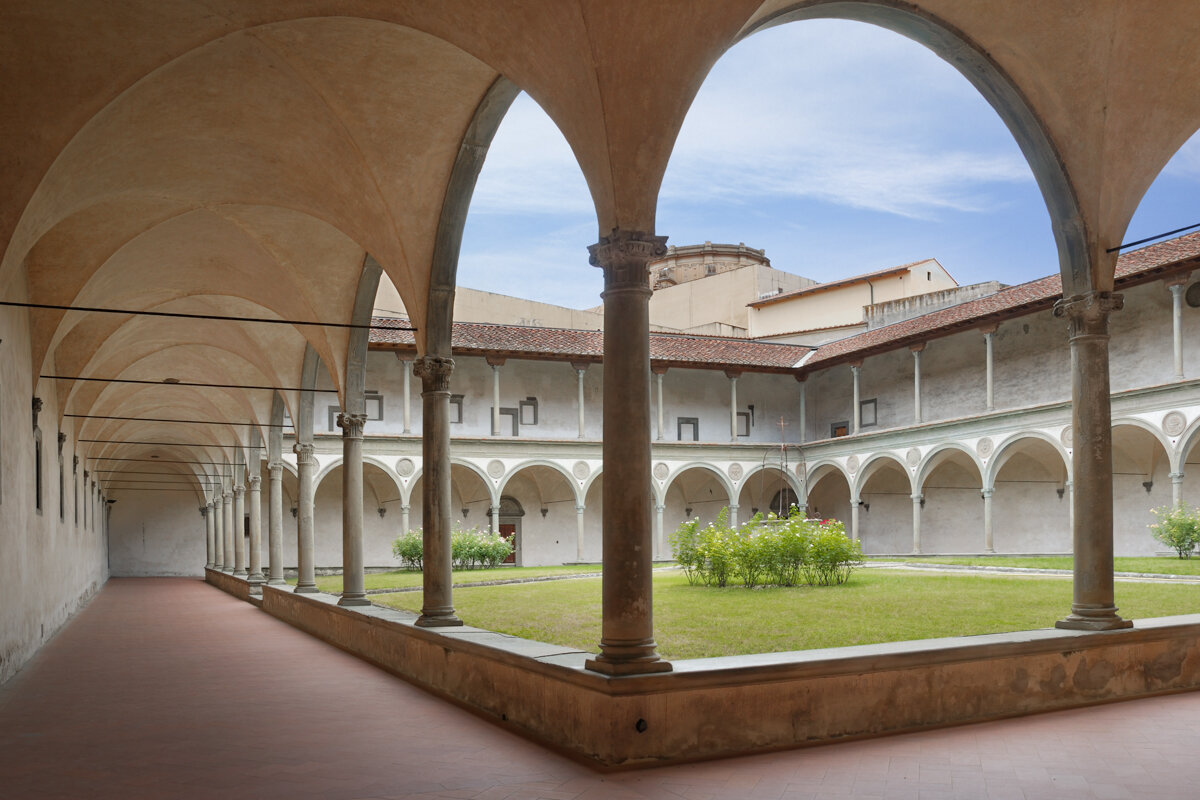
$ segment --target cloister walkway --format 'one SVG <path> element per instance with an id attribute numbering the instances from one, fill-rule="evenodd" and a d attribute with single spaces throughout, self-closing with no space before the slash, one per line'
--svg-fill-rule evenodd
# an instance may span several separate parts
<path id="1" fill-rule="evenodd" d="M 698 764 L 604 774 L 554 754 L 335 649 L 195 579 L 115 579 L 0 692 L 0 798 L 33 798 L 285 798 L 289 800 L 360 798 L 784 798 L 1192 798 L 1200 781 L 1200 692 L 923 733 Z"/>

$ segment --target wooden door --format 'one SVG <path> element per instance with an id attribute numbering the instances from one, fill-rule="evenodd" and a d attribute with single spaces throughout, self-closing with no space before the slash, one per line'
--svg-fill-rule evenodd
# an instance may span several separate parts
<path id="1" fill-rule="evenodd" d="M 509 541 L 514 545 L 513 551 L 502 563 L 511 564 L 515 563 L 516 545 L 517 543 L 515 539 L 517 531 L 515 523 L 500 523 L 499 528 L 500 535 L 504 540 Z"/>

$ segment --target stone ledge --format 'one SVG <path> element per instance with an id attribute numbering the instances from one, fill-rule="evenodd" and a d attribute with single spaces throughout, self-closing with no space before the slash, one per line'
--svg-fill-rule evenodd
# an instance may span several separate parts
<path id="1" fill-rule="evenodd" d="M 552 747 L 600 766 L 625 767 L 718 757 L 947 726 L 1200 688 L 1200 615 L 1139 621 L 1134 629 L 1101 633 L 1046 630 L 674 662 L 674 673 L 612 678 L 583 670 L 586 653 L 473 628 L 429 629 L 416 627 L 414 614 L 379 607 L 341 608 L 330 594 L 293 595 L 289 587 L 263 587 L 264 611 L 422 687 Z"/>

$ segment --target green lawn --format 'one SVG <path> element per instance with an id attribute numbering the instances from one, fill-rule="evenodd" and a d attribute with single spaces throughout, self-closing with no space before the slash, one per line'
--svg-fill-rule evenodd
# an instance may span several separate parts
<path id="1" fill-rule="evenodd" d="M 819 648 L 914 639 L 1046 628 L 1070 609 L 1071 581 L 1049 578 L 911 574 L 861 569 L 844 586 L 748 589 L 739 586 L 720 589 L 689 585 L 683 574 L 656 574 L 654 602 L 655 631 L 662 655 L 677 659 Z M 600 635 L 600 579 L 591 579 L 459 589 L 453 594 L 457 611 L 468 625 L 594 652 Z M 1116 590 L 1122 616 L 1138 618 L 1200 612 L 1200 586 L 1120 583 Z M 419 612 L 420 593 L 373 595 L 374 602 Z"/>
<path id="2" fill-rule="evenodd" d="M 1071 556 L 1041 557 L 1031 557 L 983 556 L 964 558 L 934 557 L 912 557 L 906 556 L 887 559 L 906 562 L 962 565 L 1042 568 L 1071 570 L 1073 565 Z M 1115 570 L 1119 572 L 1135 572 L 1159 574 L 1194 575 L 1200 576 L 1200 558 L 1184 559 L 1173 557 L 1116 557 L 1114 561 Z"/>
<path id="3" fill-rule="evenodd" d="M 567 576 L 580 573 L 600 573 L 600 565 L 560 565 L 541 567 L 506 567 L 456 571 L 452 573 L 454 584 L 553 576 Z M 365 590 L 419 587 L 422 585 L 422 572 L 397 570 L 383 573 L 369 573 L 365 575 Z M 316 583 L 321 592 L 340 594 L 342 590 L 342 575 L 317 576 Z M 287 582 L 293 585 L 298 581 L 290 577 Z"/>

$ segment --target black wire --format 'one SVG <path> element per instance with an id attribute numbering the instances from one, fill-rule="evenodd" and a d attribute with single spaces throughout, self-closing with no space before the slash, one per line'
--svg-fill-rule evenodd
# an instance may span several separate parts
<path id="1" fill-rule="evenodd" d="M 172 380 L 156 381 L 144 380 L 50 375 L 39 375 L 39 379 L 87 381 L 95 382 L 136 384 L 140 385 L 215 388 L 293 392 L 336 393 L 337 389 L 306 389 L 300 388 L 245 385 L 187 382 Z"/>
<path id="2" fill-rule="evenodd" d="M 143 462 L 159 464 L 167 463 L 178 464 L 187 464 L 221 466 L 231 466 L 225 462 L 200 461 L 196 460 L 175 460 L 148 458 L 114 457 L 88 457 L 87 460 L 96 461 Z"/>
<path id="3" fill-rule="evenodd" d="M 229 447 L 236 447 L 241 446 L 236 444 L 230 445 L 223 445 L 219 443 L 197 443 L 175 442 L 160 442 L 150 441 L 146 442 L 126 440 L 111 440 L 85 439 L 81 438 L 76 441 L 83 443 L 127 444 L 138 445 L 144 445 L 180 447 L 190 446 L 201 447 L 216 447 L 220 448 Z"/>
<path id="4" fill-rule="evenodd" d="M 1181 228 L 1132 242 L 1122 244 L 1112 248 L 1107 249 L 1105 253 L 1113 253 L 1134 246 L 1188 231 L 1196 228 L 1200 228 L 1200 223 Z"/>
<path id="5" fill-rule="evenodd" d="M 35 303 L 12 301 L 0 301 L 0 306 L 5 306 L 36 309 L 71 311 L 174 318 L 295 325 L 356 329 L 416 331 L 414 327 L 400 326 L 326 322 L 301 321 L 265 318 L 257 318 L 173 312 L 139 311 L 118 309 Z"/>
<path id="6" fill-rule="evenodd" d="M 155 418 L 78 414 L 64 414 L 63 417 L 77 418 L 134 421 L 145 421 L 175 423 L 222 425 L 254 427 L 287 428 L 293 426 L 286 424 L 255 423 L 243 422 L 232 422 Z"/>

